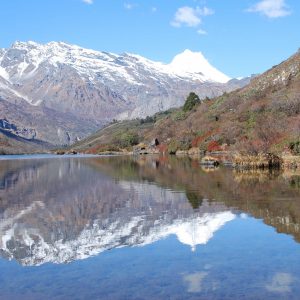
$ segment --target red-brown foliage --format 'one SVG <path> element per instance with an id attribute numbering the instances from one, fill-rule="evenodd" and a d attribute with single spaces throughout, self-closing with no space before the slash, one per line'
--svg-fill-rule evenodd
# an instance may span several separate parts
<path id="1" fill-rule="evenodd" d="M 164 154 L 167 153 L 168 147 L 166 144 L 161 144 L 157 146 L 157 148 L 159 151 L 159 152 Z"/>
<path id="2" fill-rule="evenodd" d="M 212 141 L 208 144 L 207 149 L 210 152 L 218 151 L 222 151 L 222 149 L 218 142 L 216 141 Z"/>

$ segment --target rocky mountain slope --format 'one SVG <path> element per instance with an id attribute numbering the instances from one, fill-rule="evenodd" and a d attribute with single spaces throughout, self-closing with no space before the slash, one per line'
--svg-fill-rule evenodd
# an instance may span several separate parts
<path id="1" fill-rule="evenodd" d="M 141 121 L 133 121 L 113 124 L 101 130 L 89 138 L 73 146 L 76 150 L 96 153 L 106 149 L 122 148 L 123 140 L 127 139 L 130 143 L 130 137 L 135 136 L 135 141 L 148 143 L 156 138 L 160 143 L 160 149 L 174 153 L 178 150 L 187 150 L 191 148 L 213 151 L 224 150 L 233 150 L 241 152 L 256 154 L 260 152 L 268 152 L 279 153 L 288 149 L 296 154 L 300 154 L 300 51 L 287 60 L 269 70 L 263 74 L 252 79 L 248 85 L 230 93 L 226 93 L 214 99 L 203 101 L 195 105 L 189 112 L 182 109 L 166 112 Z"/>
<path id="2" fill-rule="evenodd" d="M 43 153 L 47 151 L 49 149 L 50 145 L 42 141 L 38 140 L 27 139 L 17 135 L 10 131 L 1 129 L 0 127 L 0 155 L 7 154 L 13 154 L 36 153 Z"/>
<path id="3" fill-rule="evenodd" d="M 239 87 L 245 84 L 245 80 L 232 80 L 228 77 L 210 65 L 201 53 L 194 53 L 188 50 L 176 56 L 170 64 L 154 62 L 140 56 L 126 53 L 121 55 L 90 50 L 60 42 L 52 42 L 43 45 L 33 42 L 17 42 L 7 49 L 0 49 L 0 118 L 28 131 L 35 131 L 36 138 L 55 144 L 69 144 L 102 126 L 113 119 L 129 119 L 146 116 L 175 107 L 181 106 L 187 93 L 194 89 L 202 98 L 216 96 Z"/>

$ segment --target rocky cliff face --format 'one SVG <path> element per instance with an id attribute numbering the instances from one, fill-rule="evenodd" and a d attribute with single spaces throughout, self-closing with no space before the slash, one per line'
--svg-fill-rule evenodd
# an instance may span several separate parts
<path id="1" fill-rule="evenodd" d="M 36 135 L 36 130 L 32 128 L 26 128 L 22 127 L 20 128 L 15 125 L 16 124 L 11 123 L 5 119 L 0 119 L 0 128 L 7 131 L 24 138 L 29 139 L 35 139 Z"/>
<path id="2" fill-rule="evenodd" d="M 246 80 L 229 81 L 230 78 L 211 66 L 201 53 L 194 53 L 188 50 L 176 56 L 170 64 L 164 64 L 148 60 L 140 56 L 126 53 L 121 55 L 90 50 L 59 42 L 53 42 L 43 45 L 32 42 L 17 42 L 9 49 L 0 49 L 0 104 L 6 106 L 6 112 L 0 111 L 0 118 L 7 118 L 11 123 L 22 122 L 23 116 L 14 116 L 14 107 L 21 108 L 22 112 L 28 116 L 25 127 L 31 122 L 37 133 L 37 138 L 42 138 L 54 144 L 70 143 L 113 119 L 124 119 L 142 117 L 182 105 L 187 94 L 191 91 L 197 92 L 201 98 L 216 96 L 244 85 Z M 42 118 L 49 121 L 55 117 L 58 124 L 49 124 L 50 135 L 41 122 L 36 121 L 34 114 L 43 114 Z M 71 138 L 65 138 L 68 134 Z"/>

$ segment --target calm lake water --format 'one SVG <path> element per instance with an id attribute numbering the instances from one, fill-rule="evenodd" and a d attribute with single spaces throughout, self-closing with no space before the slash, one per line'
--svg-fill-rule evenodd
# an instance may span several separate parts
<path id="1" fill-rule="evenodd" d="M 203 170 L 197 160 L 153 157 L 74 157 L 36 158 L 32 157 L 27 159 L 0 160 L 0 299 L 257 299 L 300 299 L 300 173 L 288 172 L 237 172 L 230 169 Z"/>

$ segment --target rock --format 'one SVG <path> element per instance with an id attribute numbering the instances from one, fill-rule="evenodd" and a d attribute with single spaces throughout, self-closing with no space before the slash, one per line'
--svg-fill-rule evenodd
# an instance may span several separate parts
<path id="1" fill-rule="evenodd" d="M 213 166 L 215 167 L 219 165 L 220 163 L 218 159 L 214 157 L 210 156 L 204 156 L 206 157 L 202 158 L 200 164 L 204 166 Z"/>
<path id="2" fill-rule="evenodd" d="M 177 150 L 176 153 L 176 155 L 180 156 L 184 156 L 188 155 L 188 151 L 186 150 Z"/>
<path id="3" fill-rule="evenodd" d="M 133 147 L 133 153 L 136 154 L 141 154 L 141 152 L 145 152 L 148 147 L 145 143 L 141 143 Z"/>
<path id="4" fill-rule="evenodd" d="M 65 151 L 58 151 L 57 150 L 56 155 L 64 155 L 65 153 Z"/>
<path id="5" fill-rule="evenodd" d="M 155 147 L 159 145 L 160 144 L 157 138 L 153 139 L 149 145 L 151 147 Z"/>
<path id="6" fill-rule="evenodd" d="M 155 146 L 151 146 L 144 143 L 141 143 L 133 147 L 133 154 L 141 154 L 139 155 L 146 154 L 158 154 L 159 152 L 159 151 Z"/>
<path id="7" fill-rule="evenodd" d="M 199 148 L 195 147 L 192 148 L 188 150 L 178 150 L 176 151 L 176 155 L 181 156 L 185 155 L 192 156 L 200 156 L 201 154 L 201 150 Z"/>
<path id="8" fill-rule="evenodd" d="M 188 155 L 194 156 L 198 155 L 198 157 L 201 153 L 201 150 L 200 149 L 196 147 L 192 147 L 192 148 L 188 150 Z"/>
<path id="9" fill-rule="evenodd" d="M 293 154 L 284 153 L 282 157 L 283 162 L 282 165 L 285 168 L 293 169 L 297 169 L 300 168 L 300 156 L 292 155 Z"/>

